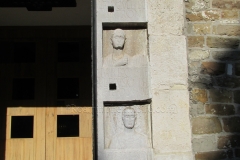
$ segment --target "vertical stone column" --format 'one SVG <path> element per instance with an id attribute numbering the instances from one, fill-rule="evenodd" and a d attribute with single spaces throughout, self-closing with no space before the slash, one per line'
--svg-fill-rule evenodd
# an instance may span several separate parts
<path id="1" fill-rule="evenodd" d="M 186 159 L 192 159 L 191 133 L 189 115 L 189 95 L 187 81 L 188 77 L 186 43 L 186 38 L 183 34 L 184 24 L 184 5 L 182 0 L 168 1 L 170 0 L 147 0 L 148 10 L 148 22 L 149 44 L 149 49 L 151 72 L 152 109 L 152 137 L 154 153 L 154 159 L 158 160 L 169 159 L 173 160 Z"/>

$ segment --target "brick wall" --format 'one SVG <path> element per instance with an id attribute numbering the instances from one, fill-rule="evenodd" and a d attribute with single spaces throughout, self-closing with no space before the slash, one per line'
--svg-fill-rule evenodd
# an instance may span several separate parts
<path id="1" fill-rule="evenodd" d="M 186 30 L 188 45 L 189 84 L 190 96 L 190 114 L 192 129 L 192 141 L 194 154 L 196 160 L 206 160 L 233 159 L 240 158 L 240 49 L 239 45 L 240 41 L 240 0 L 185 0 L 186 12 Z"/>

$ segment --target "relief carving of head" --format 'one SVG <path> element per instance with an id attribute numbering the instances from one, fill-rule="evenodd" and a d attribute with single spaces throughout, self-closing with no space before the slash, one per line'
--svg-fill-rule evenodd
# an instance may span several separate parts
<path id="1" fill-rule="evenodd" d="M 115 29 L 113 32 L 111 39 L 112 43 L 114 49 L 123 49 L 126 38 L 126 36 L 123 30 L 121 29 Z"/>
<path id="2" fill-rule="evenodd" d="M 124 126 L 128 129 L 130 129 L 134 128 L 135 123 L 136 119 L 136 114 L 134 109 L 130 107 L 126 107 L 123 111 L 122 114 L 122 118 Z"/>

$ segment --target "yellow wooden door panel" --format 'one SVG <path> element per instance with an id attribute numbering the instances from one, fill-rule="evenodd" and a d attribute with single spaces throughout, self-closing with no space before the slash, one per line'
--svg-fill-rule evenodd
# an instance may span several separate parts
<path id="1" fill-rule="evenodd" d="M 45 116 L 45 108 L 27 107 L 28 108 L 20 107 L 8 107 L 7 110 L 7 119 L 6 140 L 6 147 L 5 154 L 6 160 L 45 160 L 45 120 L 44 122 Z M 11 122 L 12 116 L 34 116 L 33 134 L 33 138 L 11 138 Z"/>
<path id="2" fill-rule="evenodd" d="M 90 107 L 81 107 L 81 112 L 77 109 L 73 107 L 67 108 L 69 107 L 50 107 L 46 109 L 46 143 L 46 160 L 64 160 L 68 159 L 81 160 L 91 160 L 92 158 L 92 108 Z M 79 133 L 80 133 L 79 137 L 57 137 L 57 115 L 79 115 L 80 126 Z"/>
<path id="3" fill-rule="evenodd" d="M 9 107 L 7 110 L 7 116 L 6 149 L 6 160 L 62 160 L 71 159 L 78 160 L 92 160 L 92 107 L 87 107 L 81 108 L 82 112 L 76 112 L 75 108 L 74 110 L 64 107 Z M 34 125 L 33 138 L 11 138 L 11 116 L 34 116 Z M 57 137 L 57 115 L 79 115 L 80 126 L 79 129 L 79 137 Z"/>

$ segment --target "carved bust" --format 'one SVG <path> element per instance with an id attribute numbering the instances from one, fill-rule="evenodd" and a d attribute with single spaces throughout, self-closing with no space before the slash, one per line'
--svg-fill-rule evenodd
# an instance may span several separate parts
<path id="1" fill-rule="evenodd" d="M 128 149 L 126 148 L 133 149 L 141 149 L 148 148 L 149 146 L 148 140 L 146 135 L 136 132 L 134 129 L 135 124 L 136 120 L 136 113 L 134 109 L 130 107 L 127 107 L 123 110 L 122 115 L 122 119 L 124 127 L 124 131 L 121 133 L 114 135 L 114 136 L 111 141 L 110 146 L 109 148 L 114 149 Z"/>
<path id="2" fill-rule="evenodd" d="M 126 53 L 125 55 L 123 51 L 126 38 L 125 32 L 121 29 L 115 29 L 111 37 L 111 43 L 113 47 L 113 53 L 107 56 L 104 60 L 104 66 L 113 67 L 117 67 L 124 66 L 128 65 L 129 59 L 130 58 Z"/>

